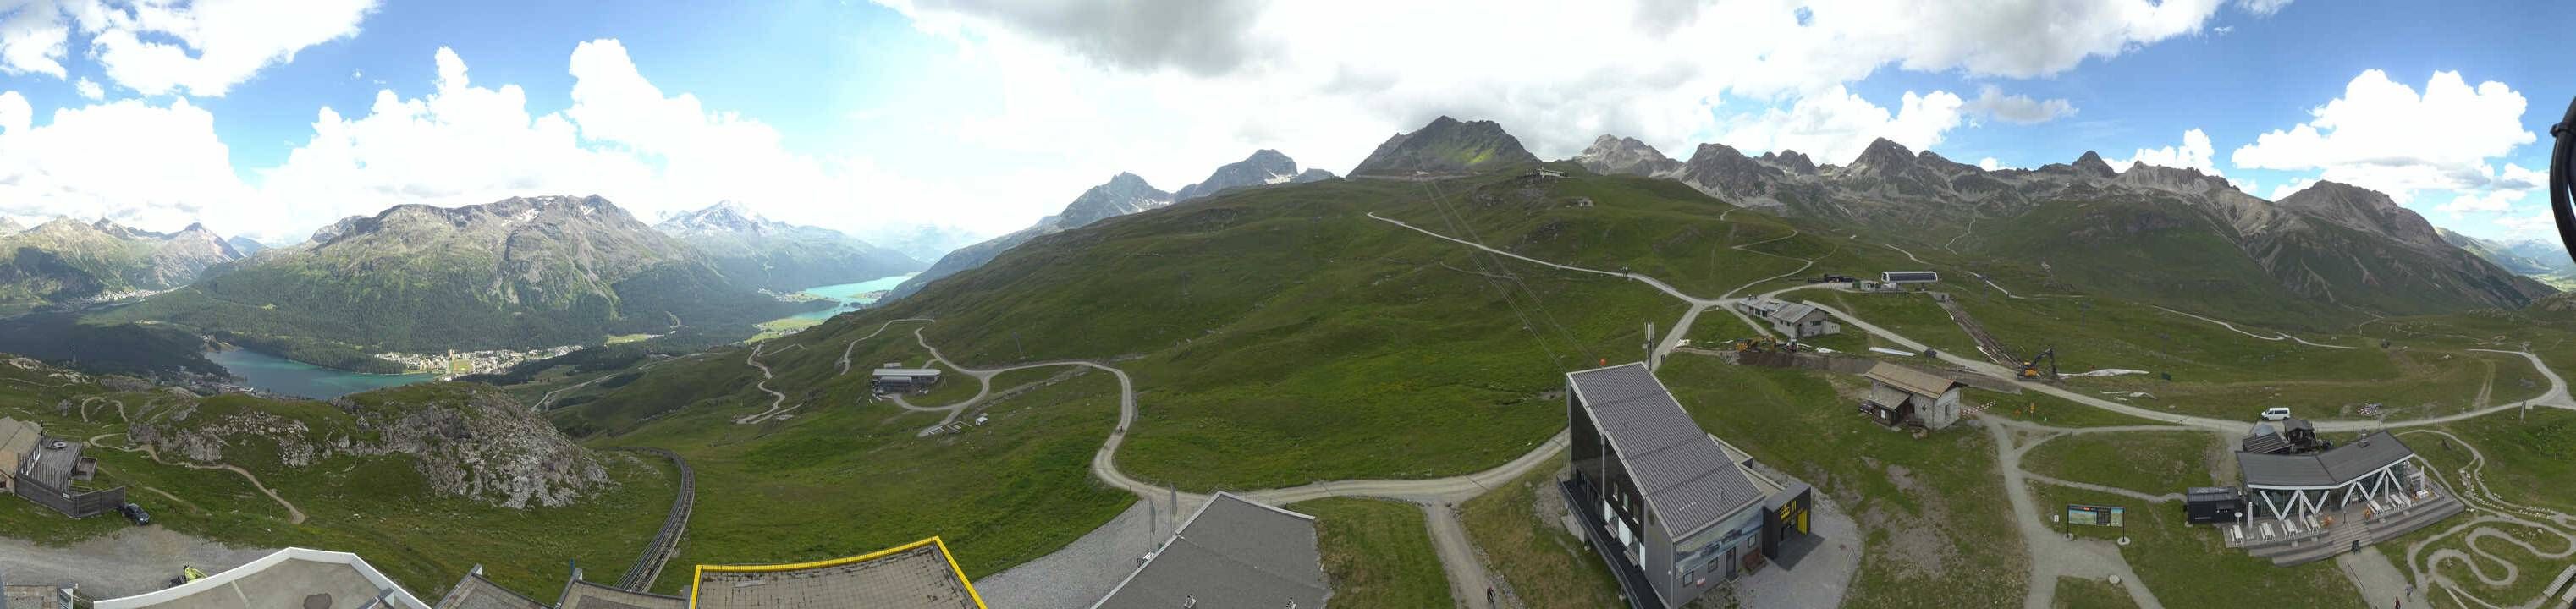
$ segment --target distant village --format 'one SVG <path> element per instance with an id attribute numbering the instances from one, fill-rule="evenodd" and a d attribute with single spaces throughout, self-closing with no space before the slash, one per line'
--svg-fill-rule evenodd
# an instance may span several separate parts
<path id="1" fill-rule="evenodd" d="M 496 372 L 525 361 L 557 357 L 581 348 L 578 344 L 524 351 L 494 350 L 463 352 L 450 351 L 444 354 L 427 354 L 390 352 L 374 354 L 376 358 L 400 364 L 410 373 L 433 372 L 451 376 L 487 372 Z"/>

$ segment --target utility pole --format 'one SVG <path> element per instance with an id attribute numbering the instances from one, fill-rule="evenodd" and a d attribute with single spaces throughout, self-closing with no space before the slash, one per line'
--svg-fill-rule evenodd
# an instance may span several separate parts
<path id="1" fill-rule="evenodd" d="M 1655 330 L 1653 322 L 1649 321 L 1644 324 L 1645 350 L 1646 362 L 1650 370 L 1660 367 L 1655 355 Z"/>

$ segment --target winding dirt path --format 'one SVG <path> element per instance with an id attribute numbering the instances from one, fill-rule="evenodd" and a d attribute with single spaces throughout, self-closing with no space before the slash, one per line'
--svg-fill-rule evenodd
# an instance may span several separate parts
<path id="1" fill-rule="evenodd" d="M 186 462 L 174 462 L 163 459 L 152 446 L 134 447 L 99 444 L 98 440 L 111 436 L 124 435 L 121 433 L 110 433 L 93 437 L 89 445 L 132 453 L 141 452 L 156 463 L 200 470 L 226 470 L 242 476 L 257 490 L 283 507 L 289 514 L 289 524 L 303 524 L 307 519 L 306 514 L 293 504 L 265 485 L 252 473 L 240 467 L 228 464 L 208 465 Z M 170 496 L 164 491 L 163 496 Z"/>

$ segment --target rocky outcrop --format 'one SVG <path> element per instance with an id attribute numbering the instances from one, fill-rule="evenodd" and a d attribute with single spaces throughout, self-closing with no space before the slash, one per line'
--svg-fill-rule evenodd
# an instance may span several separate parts
<path id="1" fill-rule="evenodd" d="M 164 458 L 235 465 L 256 470 L 304 470 L 339 457 L 407 459 L 431 492 L 516 509 L 567 505 L 612 483 L 595 456 L 572 442 L 497 389 L 471 385 L 447 384 L 346 397 L 329 403 L 334 411 L 314 414 L 296 410 L 296 417 L 247 406 L 242 398 L 216 398 L 184 405 L 150 422 L 132 424 L 127 432 L 132 443 L 151 447 Z M 274 458 L 274 462 L 241 462 L 248 454 Z"/>

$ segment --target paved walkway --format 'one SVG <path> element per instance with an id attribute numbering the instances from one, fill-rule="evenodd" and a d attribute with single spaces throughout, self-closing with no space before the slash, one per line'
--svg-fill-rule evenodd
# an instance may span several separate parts
<path id="1" fill-rule="evenodd" d="M 211 573 L 236 567 L 275 551 L 267 548 L 234 547 L 157 526 L 124 528 L 112 534 L 57 548 L 0 536 L 0 572 L 5 572 L 10 584 L 78 583 L 84 596 L 113 599 L 162 589 L 187 566 L 194 566 Z"/>
<path id="2" fill-rule="evenodd" d="M 2019 445 L 2014 430 L 2036 428 L 2010 424 L 1999 418 L 1978 418 L 1996 445 L 2006 492 L 2031 561 L 2024 609 L 2049 609 L 2053 606 L 2056 583 L 2061 576 L 2100 580 L 2117 576 L 2139 609 L 2159 609 L 2163 607 L 2121 556 L 2115 545 L 2096 539 L 2066 539 L 2047 523 L 2033 498 L 2020 460 L 2032 445 Z"/>
<path id="3" fill-rule="evenodd" d="M 2338 555 L 2335 560 L 2339 569 L 2355 584 L 2366 607 L 2377 607 L 2383 601 L 2394 601 L 2404 596 L 2409 579 L 2375 545 L 2364 548 L 2360 553 L 2347 552 Z M 2419 599 L 2410 598 L 2406 604 L 2415 604 Z"/>

